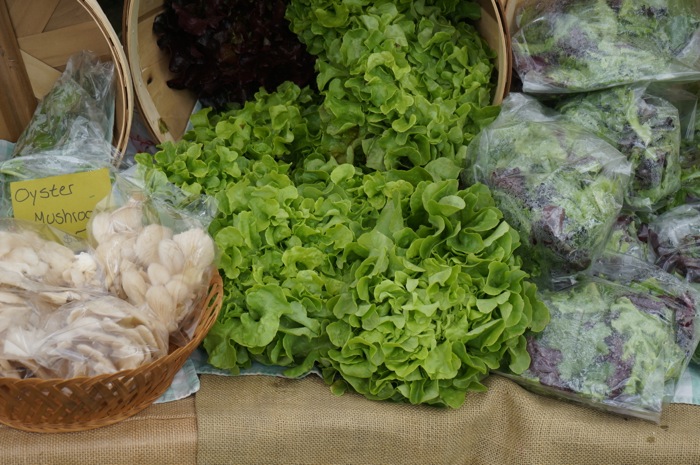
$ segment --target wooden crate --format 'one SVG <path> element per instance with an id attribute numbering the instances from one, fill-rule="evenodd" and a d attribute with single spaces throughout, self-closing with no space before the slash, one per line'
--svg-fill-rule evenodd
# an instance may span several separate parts
<path id="1" fill-rule="evenodd" d="M 196 102 L 196 96 L 191 91 L 170 89 L 166 82 L 174 76 L 168 69 L 169 56 L 158 48 L 152 29 L 154 18 L 163 11 L 163 0 L 126 0 L 123 21 L 123 35 L 127 58 L 131 71 L 135 90 L 136 102 L 144 121 L 156 142 L 173 141 L 179 140 L 184 132 Z M 477 26 L 478 30 L 498 55 L 495 65 L 498 72 L 498 81 L 494 94 L 493 102 L 498 105 L 509 91 L 512 72 L 512 57 L 508 33 L 505 25 L 503 4 L 496 0 L 477 0 L 482 6 L 482 18 Z"/>
<path id="2" fill-rule="evenodd" d="M 133 85 L 127 59 L 119 39 L 104 13 L 96 0 L 0 0 L 0 35 L 1 41 L 0 52 L 0 139 L 15 141 L 29 122 L 38 101 L 46 94 L 63 71 L 70 56 L 83 50 L 90 50 L 103 59 L 115 62 L 116 101 L 113 145 L 122 153 L 126 148 L 132 121 L 134 104 Z"/>

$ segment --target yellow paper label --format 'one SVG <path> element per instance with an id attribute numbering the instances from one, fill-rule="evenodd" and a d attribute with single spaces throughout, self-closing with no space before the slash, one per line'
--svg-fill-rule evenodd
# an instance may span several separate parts
<path id="1" fill-rule="evenodd" d="M 104 168 L 99 170 L 48 177 L 38 179 L 13 182 L 9 184 L 12 197 L 12 204 L 15 218 L 51 225 L 63 231 L 86 238 L 86 231 L 87 223 L 97 203 L 109 194 L 111 190 L 111 185 L 108 168 Z"/>

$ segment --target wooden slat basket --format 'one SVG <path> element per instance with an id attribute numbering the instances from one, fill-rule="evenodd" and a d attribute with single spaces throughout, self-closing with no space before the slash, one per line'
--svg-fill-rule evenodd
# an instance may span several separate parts
<path id="1" fill-rule="evenodd" d="M 16 429 L 32 432 L 55 433 L 88 430 L 116 423 L 138 413 L 153 403 L 168 389 L 175 375 L 203 339 L 215 322 L 222 305 L 223 289 L 221 277 L 217 272 L 211 280 L 208 296 L 202 300 L 201 315 L 192 339 L 186 346 L 171 349 L 168 355 L 132 370 L 123 370 L 113 374 L 66 379 L 28 379 L 0 378 L 0 422 Z"/>
<path id="2" fill-rule="evenodd" d="M 147 128 L 151 133 L 157 143 L 179 140 L 183 135 L 196 102 L 194 94 L 188 91 L 170 89 L 166 83 L 173 76 L 168 68 L 169 56 L 159 49 L 152 28 L 155 17 L 163 11 L 163 0 L 125 0 L 123 24 L 123 37 L 128 62 L 131 70 L 136 102 Z M 499 104 L 508 93 L 512 74 L 512 57 L 508 32 L 505 26 L 503 5 L 497 0 L 477 0 L 482 10 L 482 18 L 476 26 L 489 45 L 497 54 L 495 66 L 498 71 L 498 80 L 493 99 L 493 104 Z"/>
<path id="3" fill-rule="evenodd" d="M 30 120 L 38 101 L 47 93 L 65 68 L 68 59 L 74 54 L 89 49 L 102 59 L 115 62 L 116 99 L 113 144 L 122 154 L 126 148 L 130 132 L 134 106 L 133 85 L 125 53 L 119 39 L 104 13 L 96 0 L 0 0 L 0 52 L 0 80 L 0 139 L 16 141 Z"/>

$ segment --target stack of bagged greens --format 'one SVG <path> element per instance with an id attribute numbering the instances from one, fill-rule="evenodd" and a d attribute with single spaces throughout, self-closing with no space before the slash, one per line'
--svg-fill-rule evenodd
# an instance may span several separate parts
<path id="1" fill-rule="evenodd" d="M 699 199 L 697 158 L 700 136 L 697 113 L 700 84 L 700 3 L 688 0 L 613 1 L 593 0 L 566 2 L 522 2 L 518 8 L 513 43 L 515 68 L 527 94 L 510 94 L 495 122 L 479 134 L 470 146 L 464 179 L 489 185 L 497 206 L 523 239 L 523 268 L 539 274 L 539 294 L 550 311 L 551 320 L 544 332 L 527 334 L 531 366 L 520 375 L 506 374 L 534 390 L 612 411 L 659 421 L 662 404 L 672 396 L 676 383 L 698 346 L 696 318 L 699 310 L 695 268 L 695 202 Z M 629 176 L 621 175 L 626 165 Z"/>

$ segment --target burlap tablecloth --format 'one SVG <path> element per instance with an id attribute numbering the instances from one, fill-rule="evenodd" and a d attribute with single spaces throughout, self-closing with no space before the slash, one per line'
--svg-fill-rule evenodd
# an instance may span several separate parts
<path id="1" fill-rule="evenodd" d="M 668 406 L 660 425 L 627 419 L 529 393 L 510 381 L 497 377 L 487 380 L 489 392 L 470 395 L 461 410 L 449 410 L 369 401 L 354 393 L 335 398 L 321 380 L 314 376 L 299 380 L 262 376 L 224 377 L 204 375 L 197 397 L 150 407 L 138 415 L 118 424 L 86 432 L 62 434 L 31 434 L 0 426 L 0 464 L 23 465 L 122 465 L 329 464 L 469 464 L 508 465 L 512 464 L 669 465 L 700 464 L 700 407 L 677 404 Z"/>
<path id="2" fill-rule="evenodd" d="M 450 410 L 369 401 L 354 393 L 335 398 L 317 376 L 299 380 L 253 376 L 230 378 L 206 376 L 202 378 L 202 389 L 196 398 L 199 430 L 198 464 L 202 465 L 291 463 L 318 464 L 477 464 L 500 465 L 518 464 L 589 465 L 700 464 L 700 407 L 675 404 L 667 408 L 660 426 L 638 420 L 630 420 L 529 393 L 510 381 L 495 376 L 486 381 L 489 392 L 470 395 L 462 409 Z"/>

